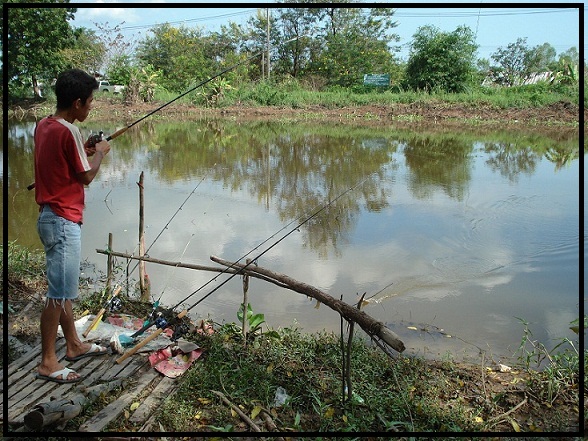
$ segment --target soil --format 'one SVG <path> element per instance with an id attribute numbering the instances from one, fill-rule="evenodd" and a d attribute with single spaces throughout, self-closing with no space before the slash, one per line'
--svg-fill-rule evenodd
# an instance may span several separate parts
<path id="1" fill-rule="evenodd" d="M 182 103 L 173 103 L 156 112 L 158 117 L 167 117 L 186 120 L 208 117 L 228 117 L 242 121 L 268 119 L 306 120 L 369 125 L 386 125 L 419 124 L 434 125 L 471 124 L 476 126 L 513 127 L 531 127 L 535 129 L 563 127 L 578 127 L 580 119 L 580 112 L 577 106 L 569 102 L 561 101 L 542 107 L 522 109 L 502 109 L 482 103 L 471 104 L 428 101 L 406 104 L 398 103 L 391 105 L 368 105 L 341 107 L 327 107 L 319 105 L 306 106 L 302 108 L 237 105 L 219 108 L 209 108 L 194 106 Z M 90 118 L 97 121 L 115 120 L 120 122 L 122 118 L 125 124 L 129 124 L 157 109 L 163 103 L 135 103 L 127 106 L 118 98 L 111 98 L 100 96 L 95 100 Z M 9 115 L 21 119 L 28 117 L 40 118 L 49 112 L 42 101 L 28 100 L 9 107 Z M 583 109 L 584 117 L 588 116 L 588 109 Z"/>

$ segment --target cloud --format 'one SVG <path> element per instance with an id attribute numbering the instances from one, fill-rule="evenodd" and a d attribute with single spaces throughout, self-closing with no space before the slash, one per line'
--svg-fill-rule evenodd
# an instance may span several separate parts
<path id="1" fill-rule="evenodd" d="M 116 22 L 113 24 L 119 24 L 123 22 L 129 24 L 139 23 L 140 18 L 136 10 L 132 8 L 112 7 L 103 7 L 99 8 L 78 8 L 76 15 L 76 20 L 81 22 L 86 21 L 102 23 L 107 22 Z M 98 1 L 97 3 L 102 3 L 115 4 L 119 2 Z"/>

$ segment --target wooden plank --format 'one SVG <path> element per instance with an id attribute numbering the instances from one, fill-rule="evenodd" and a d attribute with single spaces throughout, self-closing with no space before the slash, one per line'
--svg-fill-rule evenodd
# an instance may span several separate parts
<path id="1" fill-rule="evenodd" d="M 26 413 L 41 401 L 47 401 L 59 399 L 78 394 L 81 388 L 91 386 L 102 379 L 102 375 L 115 365 L 115 356 L 102 355 L 95 357 L 88 357 L 77 361 L 69 366 L 85 378 L 81 381 L 77 383 L 72 383 L 60 384 L 47 381 L 45 386 L 39 386 L 38 381 L 31 385 L 40 389 L 36 392 L 32 392 L 28 389 L 24 392 L 30 394 L 17 403 L 13 403 L 9 416 L 9 420 L 12 424 L 19 425 L 24 423 L 24 418 Z"/>
<path id="2" fill-rule="evenodd" d="M 177 386 L 177 380 L 167 377 L 163 377 L 161 380 L 142 402 L 129 419 L 129 422 L 136 424 L 144 423 L 151 414 L 153 414 L 154 410 L 160 406 L 166 397 L 170 395 Z"/>
<path id="3" fill-rule="evenodd" d="M 106 394 L 115 388 L 120 386 L 125 380 L 115 380 L 111 382 L 104 383 L 88 388 L 69 397 L 38 403 L 24 416 L 24 424 L 29 428 L 35 431 L 42 430 L 44 426 L 50 426 L 58 424 L 65 425 L 67 421 L 81 414 L 86 406 L 92 403 L 99 398 L 102 394 Z"/>
<path id="4" fill-rule="evenodd" d="M 32 361 L 37 357 L 38 357 L 40 363 L 41 351 L 41 345 L 37 346 L 9 365 L 8 372 L 9 377 L 11 376 L 16 379 L 21 377 L 14 377 L 17 371 L 25 369 L 25 373 L 26 371 L 31 368 Z M 58 339 L 56 342 L 56 351 L 58 359 L 65 356 L 65 339 Z M 35 363 L 35 369 L 38 364 L 39 363 Z M 10 378 L 9 381 L 10 384 Z"/>
<path id="5" fill-rule="evenodd" d="M 120 364 L 114 363 L 108 371 L 103 375 L 102 380 L 107 381 L 116 378 L 129 378 L 139 369 L 145 364 L 146 359 L 139 357 L 135 357 L 133 358 L 129 358 Z"/>
<path id="6" fill-rule="evenodd" d="M 149 385 L 159 374 L 158 372 L 149 368 L 139 374 L 137 383 L 120 397 L 115 401 L 108 405 L 79 427 L 79 432 L 100 432 L 109 424 L 116 419 L 141 391 Z"/>
<path id="7" fill-rule="evenodd" d="M 79 383 L 85 386 L 91 386 L 97 382 L 102 380 L 107 371 L 113 367 L 115 359 L 115 357 L 111 356 L 103 356 L 99 357 L 95 357 L 92 363 L 87 366 L 87 375 L 86 370 L 82 373 L 86 377 Z"/>
<path id="8" fill-rule="evenodd" d="M 69 394 L 78 392 L 79 385 L 88 386 L 92 383 L 84 383 L 85 379 L 78 383 L 72 383 L 60 384 L 53 382 L 42 380 L 38 380 L 34 377 L 37 371 L 36 364 L 23 379 L 16 384 L 26 383 L 27 386 L 19 390 L 13 387 L 16 392 L 9 399 L 9 421 L 14 424 L 20 424 L 23 422 L 24 414 L 41 400 L 59 399 Z M 83 376 L 90 375 L 94 369 L 102 363 L 112 364 L 112 357 L 109 362 L 108 356 L 101 356 L 97 357 L 88 357 L 77 361 L 68 367 L 75 370 Z M 96 377 L 92 377 L 92 381 L 99 379 Z M 100 358 L 105 358 L 105 360 L 100 360 Z"/>
<path id="9" fill-rule="evenodd" d="M 132 363 L 127 364 L 125 368 L 124 368 L 119 372 L 115 375 L 115 378 L 126 378 L 135 376 L 140 370 L 148 369 L 152 369 L 147 357 L 141 356 L 139 357 L 134 357 Z"/>
<path id="10" fill-rule="evenodd" d="M 67 395 L 79 392 L 80 386 L 85 387 L 89 386 L 98 379 L 95 373 L 96 369 L 103 364 L 109 365 L 113 362 L 109 360 L 108 355 L 103 356 L 89 357 L 77 361 L 69 367 L 73 369 L 80 375 L 85 378 L 78 383 L 74 383 L 75 388 L 70 384 L 64 384 L 60 385 L 51 394 L 54 399 L 60 399 Z"/>
<path id="11" fill-rule="evenodd" d="M 8 410 L 8 423 L 16 423 L 19 416 L 44 397 L 49 397 L 53 390 L 57 388 L 58 384 L 53 382 L 48 382 L 41 380 L 36 381 L 32 375 L 30 377 L 30 384 L 21 390 L 8 400 L 9 409 Z"/>

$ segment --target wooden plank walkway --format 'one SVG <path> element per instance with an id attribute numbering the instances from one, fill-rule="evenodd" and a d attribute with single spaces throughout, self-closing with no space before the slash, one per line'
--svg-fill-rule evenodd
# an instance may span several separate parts
<path id="1" fill-rule="evenodd" d="M 32 431 L 24 423 L 24 418 L 36 405 L 54 400 L 65 399 L 84 392 L 87 388 L 116 379 L 125 379 L 123 392 L 117 399 L 102 409 L 98 409 L 94 415 L 89 415 L 87 420 L 75 431 L 82 432 L 101 432 L 127 409 L 130 414 L 129 420 L 138 426 L 142 425 L 140 431 L 150 431 L 150 417 L 164 398 L 172 394 L 179 383 L 178 379 L 169 379 L 151 367 L 146 354 L 135 354 L 117 365 L 116 361 L 121 355 L 115 354 L 84 358 L 75 362 L 65 361 L 65 338 L 59 338 L 56 343 L 57 357 L 63 365 L 76 371 L 85 378 L 78 383 L 60 384 L 35 378 L 40 357 L 41 345 L 34 347 L 9 364 L 4 375 L 8 376 L 8 388 L 5 394 L 4 408 L 7 408 L 7 420 L 5 424 L 10 425 L 10 431 Z M 140 402 L 139 407 L 130 413 L 130 405 L 136 401 Z"/>

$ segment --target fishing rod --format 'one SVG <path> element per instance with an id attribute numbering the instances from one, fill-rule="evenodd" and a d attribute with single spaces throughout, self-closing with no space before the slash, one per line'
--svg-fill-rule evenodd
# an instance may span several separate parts
<path id="1" fill-rule="evenodd" d="M 294 219 L 270 236 L 256 246 L 238 259 L 236 263 L 244 259 L 256 250 L 268 242 L 301 218 L 302 216 Z M 155 314 L 157 306 L 154 305 L 154 307 L 148 316 L 142 328 L 141 328 L 131 335 L 131 338 L 136 338 L 148 329 L 155 324 L 156 317 Z M 217 279 L 223 274 L 227 273 L 232 268 L 225 268 L 224 270 L 204 284 L 198 290 L 190 295 L 193 295 Z M 175 306 L 167 309 L 160 313 L 160 316 L 170 315 L 179 304 Z M 187 298 L 180 302 L 181 303 L 187 299 Z"/>
<path id="2" fill-rule="evenodd" d="M 243 273 L 246 268 L 258 261 L 259 258 L 272 249 L 294 232 L 299 230 L 299 228 L 314 218 L 332 205 L 348 193 L 354 190 L 366 182 L 369 176 L 364 179 L 337 196 L 326 204 L 322 206 L 312 214 L 307 217 L 290 230 L 266 249 L 253 258 L 244 266 L 237 267 L 236 264 L 245 257 L 249 255 L 253 251 L 259 247 L 259 246 L 255 248 L 229 266 L 226 270 L 222 272 L 213 279 L 214 280 L 227 271 L 233 269 L 240 269 L 240 271 L 233 272 L 230 277 L 224 281 L 190 307 L 188 311 L 200 303 L 225 284 L 237 275 Z M 211 282 L 211 280 L 186 297 L 177 304 L 171 308 L 172 310 L 179 306 L 190 298 Z M 268 241 L 270 239 L 266 239 L 262 244 Z M 282 231 L 286 228 L 283 228 L 278 231 Z M 274 237 L 277 233 L 270 237 Z M 292 223 L 291 221 L 288 225 Z"/>
<path id="3" fill-rule="evenodd" d="M 199 83 L 175 98 L 163 104 L 137 120 L 120 129 L 108 136 L 105 140 L 109 141 L 118 137 L 137 124 L 152 115 L 158 112 L 183 97 L 213 80 L 266 52 L 262 50 L 227 68 Z M 300 35 L 302 36 L 295 37 L 285 41 L 273 47 L 281 46 L 304 37 L 307 35 Z M 35 182 L 26 187 L 29 191 L 35 188 Z"/>
<path id="4" fill-rule="evenodd" d="M 142 327 L 130 336 L 131 338 L 135 338 L 143 334 L 148 329 L 156 323 L 156 311 L 163 292 L 162 294 L 156 303 L 155 301 L 152 309 L 146 318 Z M 256 246 L 238 259 L 235 263 L 237 263 L 247 257 L 256 250 L 268 242 L 301 218 L 303 217 L 301 216 L 294 219 L 270 236 Z M 222 275 L 230 271 L 232 267 L 228 267 L 207 282 L 185 299 L 178 304 L 159 313 L 159 317 L 172 314 L 174 309 L 190 297 L 195 294 Z M 133 269 L 133 270 L 137 267 L 138 263 Z"/>
<path id="5" fill-rule="evenodd" d="M 233 263 L 224 271 L 213 279 L 214 280 L 229 269 L 237 268 L 239 270 L 231 274 L 231 276 L 218 285 L 191 306 L 184 309 L 174 317 L 168 321 L 163 315 L 150 325 L 156 324 L 158 329 L 122 356 L 115 362 L 120 363 L 154 339 L 166 329 L 179 323 L 182 318 L 186 316 L 188 312 L 214 293 L 237 275 L 245 272 L 246 268 L 255 263 L 262 256 L 277 245 L 294 232 L 328 208 L 345 195 L 363 184 L 370 176 L 351 187 L 323 206 L 302 221 L 263 251 L 244 265 L 236 266 L 240 259 Z M 194 295 L 211 282 L 211 280 L 186 297 L 173 307 L 166 310 L 171 312 Z"/>

